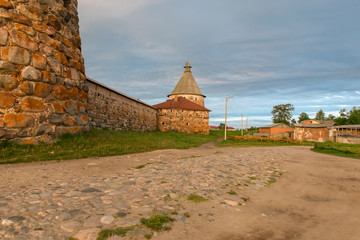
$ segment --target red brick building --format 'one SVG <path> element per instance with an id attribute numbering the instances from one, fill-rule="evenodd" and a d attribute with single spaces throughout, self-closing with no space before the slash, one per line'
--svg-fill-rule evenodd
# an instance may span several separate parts
<path id="1" fill-rule="evenodd" d="M 188 60 L 185 67 L 185 71 L 172 93 L 168 95 L 169 99 L 165 102 L 153 106 L 158 109 L 157 120 L 157 129 L 164 132 L 168 131 L 172 131 L 191 134 L 209 134 L 209 109 L 205 108 L 204 103 L 204 99 L 205 97 L 200 90 L 191 72 L 191 67 Z"/>
<path id="2" fill-rule="evenodd" d="M 294 128 L 291 127 L 283 123 L 274 123 L 276 124 L 272 124 L 264 126 L 259 128 L 259 133 L 265 136 L 272 138 L 280 138 L 284 137 L 287 138 L 291 138 Z"/>

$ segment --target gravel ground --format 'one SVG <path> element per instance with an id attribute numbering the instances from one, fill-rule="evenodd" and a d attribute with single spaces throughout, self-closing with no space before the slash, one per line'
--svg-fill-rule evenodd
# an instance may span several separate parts
<path id="1" fill-rule="evenodd" d="M 216 148 L 212 142 L 197 148 L 186 150 L 164 150 L 147 153 L 101 158 L 8 165 L 0 165 L 0 174 L 3 180 L 0 184 L 0 239 L 67 239 L 71 236 L 80 239 L 96 239 L 97 234 L 103 229 L 114 229 L 120 227 L 137 226 L 125 236 L 111 239 L 145 239 L 145 234 L 149 234 L 155 239 L 359 239 L 359 221 L 360 196 L 359 161 L 313 153 L 306 147 L 238 148 Z M 140 224 L 140 218 L 148 218 L 153 212 L 169 214 L 175 221 L 166 227 L 172 227 L 171 231 L 153 231 Z M 204 197 L 207 201 L 200 203 L 189 202 L 188 197 L 193 194 Z"/>

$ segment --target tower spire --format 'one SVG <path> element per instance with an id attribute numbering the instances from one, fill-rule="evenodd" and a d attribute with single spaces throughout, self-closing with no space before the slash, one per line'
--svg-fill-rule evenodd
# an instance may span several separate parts
<path id="1" fill-rule="evenodd" d="M 189 59 L 188 59 L 185 66 L 184 65 L 185 71 L 186 72 L 191 72 L 191 68 L 192 68 L 189 63 Z"/>

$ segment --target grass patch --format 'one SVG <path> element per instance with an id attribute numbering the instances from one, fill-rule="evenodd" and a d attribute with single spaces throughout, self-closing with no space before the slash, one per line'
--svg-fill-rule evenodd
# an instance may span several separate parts
<path id="1" fill-rule="evenodd" d="M 150 234 L 146 234 L 143 236 L 147 239 L 151 239 L 152 237 L 152 235 Z"/>
<path id="2" fill-rule="evenodd" d="M 194 194 L 192 194 L 188 196 L 188 200 L 198 203 L 202 202 L 207 201 L 207 199 L 201 196 Z"/>
<path id="3" fill-rule="evenodd" d="M 269 179 L 267 182 L 268 185 L 275 183 L 277 181 L 274 179 Z"/>
<path id="4" fill-rule="evenodd" d="M 190 213 L 189 212 L 185 212 L 183 215 L 185 216 L 183 217 L 189 218 L 190 217 Z"/>
<path id="5" fill-rule="evenodd" d="M 141 169 L 147 166 L 148 165 L 155 164 L 153 163 L 145 163 L 147 164 L 140 165 L 135 167 L 135 169 Z"/>
<path id="6" fill-rule="evenodd" d="M 146 165 L 145 163 L 144 165 L 140 165 L 134 168 L 137 169 L 141 169 L 145 167 Z"/>
<path id="7" fill-rule="evenodd" d="M 315 143 L 315 147 L 311 150 L 315 152 L 321 153 L 338 156 L 351 158 L 360 159 L 360 144 L 346 144 L 330 142 L 327 142 L 323 143 Z"/>
<path id="8" fill-rule="evenodd" d="M 244 202 L 248 202 L 250 199 L 250 197 L 241 197 L 241 198 Z"/>
<path id="9" fill-rule="evenodd" d="M 170 201 L 171 199 L 170 194 L 166 194 L 168 195 L 164 196 L 164 201 Z"/>
<path id="10" fill-rule="evenodd" d="M 184 134 L 172 132 L 161 132 L 157 131 L 149 132 L 131 132 L 93 129 L 88 132 L 75 135 L 66 134 L 59 138 L 55 143 L 51 144 L 41 143 L 35 146 L 31 145 L 20 145 L 7 141 L 0 141 L 0 164 L 57 160 L 77 159 L 81 158 L 111 156 L 145 152 L 163 149 L 185 149 L 199 146 L 205 143 L 221 138 L 221 132 L 217 131 L 210 131 L 210 135 L 204 135 Z M 140 168 L 146 166 L 137 166 Z"/>
<path id="11" fill-rule="evenodd" d="M 176 220 L 170 217 L 166 214 L 153 214 L 155 215 L 151 215 L 150 218 L 146 219 L 147 218 L 142 218 L 140 221 L 142 224 L 151 229 L 156 231 L 165 230 L 170 230 L 171 228 L 164 226 L 164 223 L 167 223 L 175 221 Z"/>
<path id="12" fill-rule="evenodd" d="M 134 229 L 134 227 L 128 227 L 124 228 L 110 229 L 105 229 L 100 232 L 99 233 L 97 239 L 98 240 L 104 240 L 110 237 L 114 236 L 118 236 L 125 237 L 127 233 L 128 232 Z"/>
<path id="13" fill-rule="evenodd" d="M 76 238 L 70 237 L 66 240 L 79 240 Z"/>
<path id="14" fill-rule="evenodd" d="M 227 191 L 228 194 L 233 195 L 238 195 L 235 191 L 231 190 L 228 192 Z"/>

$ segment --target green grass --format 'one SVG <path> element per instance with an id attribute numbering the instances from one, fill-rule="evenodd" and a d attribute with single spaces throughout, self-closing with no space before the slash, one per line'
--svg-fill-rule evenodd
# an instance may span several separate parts
<path id="1" fill-rule="evenodd" d="M 152 214 L 149 219 L 143 218 L 140 221 L 140 222 L 147 227 L 151 229 L 156 231 L 163 230 L 169 230 L 172 229 L 168 227 L 164 227 L 164 223 L 167 223 L 175 221 L 176 220 L 170 217 L 166 214 Z"/>
<path id="2" fill-rule="evenodd" d="M 89 132 L 75 135 L 67 134 L 63 135 L 58 141 L 52 144 L 41 143 L 38 145 L 20 145 L 7 141 L 0 141 L 0 164 L 10 163 L 29 162 L 55 160 L 59 160 L 76 159 L 90 157 L 98 157 L 119 155 L 145 152 L 162 149 L 185 149 L 199 146 L 205 143 L 221 138 L 221 132 L 217 131 L 210 131 L 210 135 L 198 135 L 184 134 L 172 132 L 161 132 L 157 131 L 151 132 L 133 132 L 91 129 Z M 137 166 L 140 168 L 145 166 Z"/>
<path id="3" fill-rule="evenodd" d="M 118 236 L 125 237 L 127 232 L 132 230 L 135 228 L 133 227 L 128 227 L 124 228 L 110 229 L 105 229 L 100 232 L 99 233 L 97 239 L 98 240 L 104 240 L 110 237 L 114 236 Z"/>
<path id="4" fill-rule="evenodd" d="M 170 201 L 171 199 L 170 194 L 166 194 L 168 195 L 164 196 L 164 201 Z"/>
<path id="5" fill-rule="evenodd" d="M 207 201 L 207 199 L 201 196 L 194 194 L 192 194 L 188 196 L 188 200 L 198 203 L 202 202 Z"/>
<path id="6" fill-rule="evenodd" d="M 274 183 L 277 181 L 274 179 L 270 179 L 267 181 L 267 185 L 269 185 Z"/>
<path id="7" fill-rule="evenodd" d="M 231 190 L 228 192 L 227 191 L 228 194 L 233 195 L 238 195 L 235 191 Z"/>
<path id="8" fill-rule="evenodd" d="M 218 147 L 266 147 L 285 146 L 312 146 L 315 144 L 312 142 L 290 143 L 280 142 L 262 142 L 253 140 L 241 141 L 228 140 L 220 142 L 215 145 Z"/>
<path id="9" fill-rule="evenodd" d="M 320 153 L 328 154 L 338 156 L 351 158 L 360 159 L 360 144 L 345 144 L 330 142 L 326 142 L 324 143 L 316 143 L 312 151 Z"/>
<path id="10" fill-rule="evenodd" d="M 189 212 L 185 212 L 183 215 L 187 218 L 191 217 L 190 216 L 190 213 Z"/>

